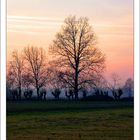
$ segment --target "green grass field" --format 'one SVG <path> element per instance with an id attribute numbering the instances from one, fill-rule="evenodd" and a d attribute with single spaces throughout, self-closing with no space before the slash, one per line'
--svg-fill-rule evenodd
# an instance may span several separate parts
<path id="1" fill-rule="evenodd" d="M 73 101 L 68 102 L 66 101 L 60 101 L 32 102 L 25 102 L 7 102 L 7 140 L 133 140 L 133 103 L 131 102 L 87 102 L 77 101 L 79 102 Z"/>

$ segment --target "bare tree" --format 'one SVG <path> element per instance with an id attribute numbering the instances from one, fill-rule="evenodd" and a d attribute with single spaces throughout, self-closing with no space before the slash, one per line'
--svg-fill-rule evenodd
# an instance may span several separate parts
<path id="1" fill-rule="evenodd" d="M 46 100 L 46 96 L 47 92 L 45 88 L 42 87 L 40 91 L 40 99 L 43 100 L 41 99 Z"/>
<path id="2" fill-rule="evenodd" d="M 109 87 L 113 90 L 117 89 L 121 87 L 121 79 L 118 74 L 114 73 L 111 75 L 111 82 L 109 83 Z"/>
<path id="3" fill-rule="evenodd" d="M 104 76 L 99 74 L 99 76 L 95 77 L 96 81 L 94 86 L 93 87 L 94 90 L 100 90 L 98 89 L 102 90 L 106 90 L 104 91 L 108 90 L 108 83 Z"/>
<path id="4" fill-rule="evenodd" d="M 69 89 L 65 91 L 65 95 L 68 99 L 69 100 L 73 99 L 71 100 L 73 100 L 74 95 L 73 94 L 73 90 L 71 89 Z"/>
<path id="5" fill-rule="evenodd" d="M 31 100 L 32 96 L 33 90 L 32 90 L 28 88 L 28 90 L 27 88 L 24 92 L 24 96 L 26 100 Z"/>
<path id="6" fill-rule="evenodd" d="M 13 51 L 11 61 L 10 60 L 9 65 L 7 71 L 7 80 L 11 87 L 14 88 L 18 88 L 18 98 L 21 99 L 22 86 L 22 82 L 23 68 L 24 65 L 22 64 L 24 63 L 23 60 L 22 55 L 17 52 L 19 51 Z"/>
<path id="7" fill-rule="evenodd" d="M 131 97 L 134 91 L 134 81 L 130 78 L 128 78 L 125 83 L 124 88 L 127 92 L 129 97 Z"/>
<path id="8" fill-rule="evenodd" d="M 67 84 L 74 89 L 75 97 L 76 101 L 78 98 L 78 93 L 80 89 L 81 89 L 83 85 L 90 84 L 94 82 L 94 78 L 92 76 L 98 73 L 101 73 L 104 67 L 104 56 L 101 52 L 96 46 L 95 48 L 96 42 L 96 38 L 92 28 L 89 24 L 88 20 L 86 17 L 82 17 L 78 19 L 77 20 L 75 16 L 69 16 L 69 17 L 65 19 L 64 24 L 62 27 L 61 31 L 56 35 L 56 39 L 53 42 L 52 46 L 50 47 L 50 51 L 55 57 L 54 63 L 58 66 L 61 73 L 61 79 Z"/>
<path id="9" fill-rule="evenodd" d="M 111 76 L 112 81 L 109 83 L 109 86 L 112 92 L 112 94 L 115 99 L 116 100 L 120 99 L 120 98 L 123 94 L 121 80 L 121 78 L 119 77 L 120 76 L 115 73 L 114 72 Z"/>
<path id="10" fill-rule="evenodd" d="M 46 53 L 44 49 L 42 48 L 40 48 L 32 46 L 33 47 L 28 47 L 24 48 L 24 57 L 26 61 L 27 62 L 25 66 L 26 66 L 26 69 L 28 73 L 29 73 L 33 80 L 33 84 L 35 87 L 37 92 L 37 96 L 39 100 L 40 95 L 40 91 L 39 93 L 40 88 L 46 85 L 47 79 L 47 73 L 46 69 L 47 71 L 46 57 Z"/>

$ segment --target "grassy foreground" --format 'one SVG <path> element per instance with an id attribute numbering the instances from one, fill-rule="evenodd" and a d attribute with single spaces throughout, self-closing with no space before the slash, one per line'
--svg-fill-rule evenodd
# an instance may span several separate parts
<path id="1" fill-rule="evenodd" d="M 71 101 L 73 102 L 59 101 L 48 101 L 44 102 L 7 102 L 7 140 L 133 140 L 133 103 L 129 102 L 83 102 L 79 101 L 77 102 Z"/>

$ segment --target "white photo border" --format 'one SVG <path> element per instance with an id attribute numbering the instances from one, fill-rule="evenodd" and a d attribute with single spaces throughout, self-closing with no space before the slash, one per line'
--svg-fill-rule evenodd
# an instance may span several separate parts
<path id="1" fill-rule="evenodd" d="M 140 52 L 138 51 L 140 51 L 139 46 L 140 48 L 139 43 L 139 38 L 140 40 L 139 31 L 140 31 L 139 28 L 140 25 L 139 20 L 139 11 L 140 13 L 139 7 L 140 5 L 139 0 L 134 0 L 134 140 L 139 140 L 140 137 L 139 133 L 140 133 L 139 129 L 140 125 L 139 119 L 140 115 L 140 106 L 139 108 L 140 104 L 139 105 L 140 97 L 140 87 L 139 89 L 140 83 L 139 84 L 140 74 L 140 66 L 139 68 L 140 60 L 140 55 L 139 57 Z"/>
<path id="2" fill-rule="evenodd" d="M 1 109 L 0 107 L 1 114 L 0 112 L 1 116 L 0 118 L 1 118 L 0 122 L 1 126 L 0 130 L 1 132 L 1 140 L 6 140 L 6 0 L 1 0 L 1 21 L 0 19 L 1 23 L 1 37 L 0 35 L 1 39 L 1 57 L 0 61 L 1 67 L 0 73 L 1 72 L 0 78 L 1 82 L 0 84 L 1 86 L 0 97 L 1 101 L 0 99 Z"/>

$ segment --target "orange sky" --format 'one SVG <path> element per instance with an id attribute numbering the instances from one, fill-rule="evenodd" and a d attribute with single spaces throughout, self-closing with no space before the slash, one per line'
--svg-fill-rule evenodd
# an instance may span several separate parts
<path id="1" fill-rule="evenodd" d="M 52 41 L 55 37 L 55 34 L 59 31 L 64 20 L 68 15 L 85 16 L 89 18 L 90 23 L 93 27 L 98 38 L 98 46 L 106 55 L 106 62 L 107 66 L 105 74 L 108 78 L 111 73 L 117 73 L 124 80 L 129 77 L 133 77 L 133 0 L 106 0 L 102 1 L 96 0 L 26 0 L 22 1 L 16 0 L 8 0 L 7 3 L 7 57 L 9 58 L 12 51 L 15 49 L 21 50 L 24 47 L 28 45 L 33 45 L 43 47 L 47 50 L 48 46 L 50 45 Z"/>

